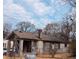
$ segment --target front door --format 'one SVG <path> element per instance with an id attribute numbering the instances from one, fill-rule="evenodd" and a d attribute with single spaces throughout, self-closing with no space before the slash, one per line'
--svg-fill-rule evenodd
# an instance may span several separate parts
<path id="1" fill-rule="evenodd" d="M 23 52 L 31 52 L 31 41 L 24 41 L 23 46 Z"/>

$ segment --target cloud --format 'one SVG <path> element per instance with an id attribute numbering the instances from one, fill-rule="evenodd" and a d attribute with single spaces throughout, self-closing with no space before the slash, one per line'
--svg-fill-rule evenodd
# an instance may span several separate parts
<path id="1" fill-rule="evenodd" d="M 69 15 L 73 18 L 72 19 L 76 20 L 76 9 L 74 8 L 72 8 L 71 12 L 67 14 Z"/>
<path id="2" fill-rule="evenodd" d="M 40 18 L 38 23 L 38 19 L 33 19 L 31 15 L 31 13 L 26 10 L 20 5 L 13 3 L 13 0 L 9 0 L 11 1 L 7 0 L 5 1 L 4 2 L 4 22 L 15 21 L 15 22 L 22 21 L 28 21 L 34 24 L 38 27 L 38 24 L 41 24 L 45 26 L 46 24 L 50 22 L 48 19 Z M 47 13 L 47 11 L 50 11 L 48 9 L 50 8 L 48 7 L 47 7 L 42 3 L 38 0 L 35 0 L 35 3 L 34 0 L 28 0 L 26 1 L 30 4 L 34 4 L 32 6 L 34 9 L 34 11 L 36 14 L 41 16 Z M 8 3 L 5 3 L 6 2 Z M 7 8 L 7 6 L 8 6 L 8 7 Z M 43 27 L 43 26 L 42 25 L 42 27 Z"/>
<path id="3" fill-rule="evenodd" d="M 66 0 L 56 0 L 56 4 L 64 5 L 69 1 Z"/>
<path id="4" fill-rule="evenodd" d="M 41 27 L 41 28 L 45 26 L 47 24 L 52 22 L 54 17 L 59 18 L 57 16 L 61 17 L 60 13 L 58 12 L 61 11 L 61 9 L 57 7 L 61 6 L 59 5 L 65 5 L 63 4 L 62 4 L 62 0 L 54 0 L 56 1 L 52 0 L 55 2 L 49 2 L 52 3 L 48 6 L 40 0 L 23 0 L 20 2 L 16 1 L 19 3 L 15 3 L 14 0 L 5 0 L 4 3 L 4 7 L 3 5 L 4 11 L 4 21 L 7 22 L 11 22 L 15 23 L 21 21 L 27 21 L 31 22 L 31 23 L 36 25 L 36 27 Z M 22 6 L 22 3 L 21 2 L 25 2 Z M 31 10 L 28 9 L 32 8 L 31 9 Z M 57 11 L 58 9 L 59 11 Z M 50 19 L 51 18 L 53 19 Z"/>
<path id="5" fill-rule="evenodd" d="M 35 24 L 38 26 L 35 27 L 40 28 L 42 29 L 43 28 L 48 24 L 52 22 L 53 21 L 47 18 L 41 18 L 39 21 L 39 18 L 37 22 L 39 23 Z"/>
<path id="6" fill-rule="evenodd" d="M 4 20 L 5 22 L 13 20 L 11 21 L 16 21 L 14 20 L 19 21 L 28 21 L 34 24 L 36 21 L 33 19 L 32 18 L 29 12 L 28 12 L 21 6 L 17 4 L 14 4 L 12 0 L 11 1 L 7 0 L 5 1 L 8 3 L 3 2 L 5 3 L 4 6 Z M 8 6 L 8 7 L 7 8 L 7 6 Z"/>
<path id="7" fill-rule="evenodd" d="M 34 12 L 39 16 L 42 16 L 50 12 L 48 11 L 52 8 L 50 6 L 46 6 L 43 2 L 40 1 L 42 0 L 24 0 L 26 3 L 32 7 Z"/>
<path id="8" fill-rule="evenodd" d="M 48 25 L 46 24 L 51 23 L 51 21 L 48 21 L 51 19 L 44 18 L 40 20 L 44 25 Z"/>
<path id="9" fill-rule="evenodd" d="M 35 13 L 38 15 L 44 15 L 50 12 L 48 11 L 52 8 L 50 7 L 45 6 L 43 3 L 35 3 L 33 7 L 34 7 Z"/>

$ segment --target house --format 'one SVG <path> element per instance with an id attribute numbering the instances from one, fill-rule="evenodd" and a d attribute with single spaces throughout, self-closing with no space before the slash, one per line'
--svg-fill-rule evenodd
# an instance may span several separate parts
<path id="1" fill-rule="evenodd" d="M 3 48 L 7 48 L 7 46 L 8 40 L 3 40 Z"/>
<path id="2" fill-rule="evenodd" d="M 42 31 L 38 31 L 38 33 L 27 32 L 15 31 L 16 32 L 12 32 L 7 38 L 8 41 L 9 39 L 8 44 L 8 51 L 10 48 L 11 43 L 9 42 L 13 41 L 13 49 L 16 49 L 17 51 L 20 55 L 26 51 L 27 52 L 32 52 L 34 50 L 39 53 L 48 53 L 51 51 L 49 50 L 56 49 L 62 49 L 68 46 L 65 46 L 65 44 L 68 44 L 68 40 L 67 42 L 63 39 L 59 40 L 61 39 L 52 39 L 47 35 L 43 34 Z"/>
<path id="3" fill-rule="evenodd" d="M 3 40 L 3 48 L 6 48 L 7 50 L 8 46 L 8 41 L 10 40 L 5 40 L 7 39 Z M 11 49 L 13 45 L 13 41 L 9 42 L 11 43 L 11 47 L 10 47 Z"/>

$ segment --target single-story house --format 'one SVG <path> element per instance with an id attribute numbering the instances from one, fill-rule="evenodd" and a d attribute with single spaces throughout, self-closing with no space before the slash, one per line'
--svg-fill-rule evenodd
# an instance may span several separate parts
<path id="1" fill-rule="evenodd" d="M 24 52 L 33 52 L 31 51 L 35 49 L 36 52 L 42 53 L 46 52 L 49 53 L 51 49 L 56 49 L 54 48 L 61 49 L 62 49 L 68 46 L 64 45 L 69 43 L 67 42 L 69 41 L 65 42 L 67 41 L 63 39 L 59 40 L 61 39 L 50 39 L 50 37 L 49 36 L 44 34 L 41 32 L 36 33 L 28 32 L 15 31 L 11 33 L 7 38 L 8 41 L 9 39 L 8 44 L 8 51 L 10 48 L 11 43 L 9 42 L 13 41 L 13 50 L 15 47 L 19 54 L 22 54 Z"/>

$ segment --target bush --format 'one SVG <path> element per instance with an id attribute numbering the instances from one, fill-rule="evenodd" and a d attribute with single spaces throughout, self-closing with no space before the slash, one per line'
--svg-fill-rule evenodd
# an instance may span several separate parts
<path id="1" fill-rule="evenodd" d="M 76 40 L 72 40 L 70 43 L 69 47 L 69 51 L 71 54 L 71 56 L 75 57 L 76 55 Z"/>

